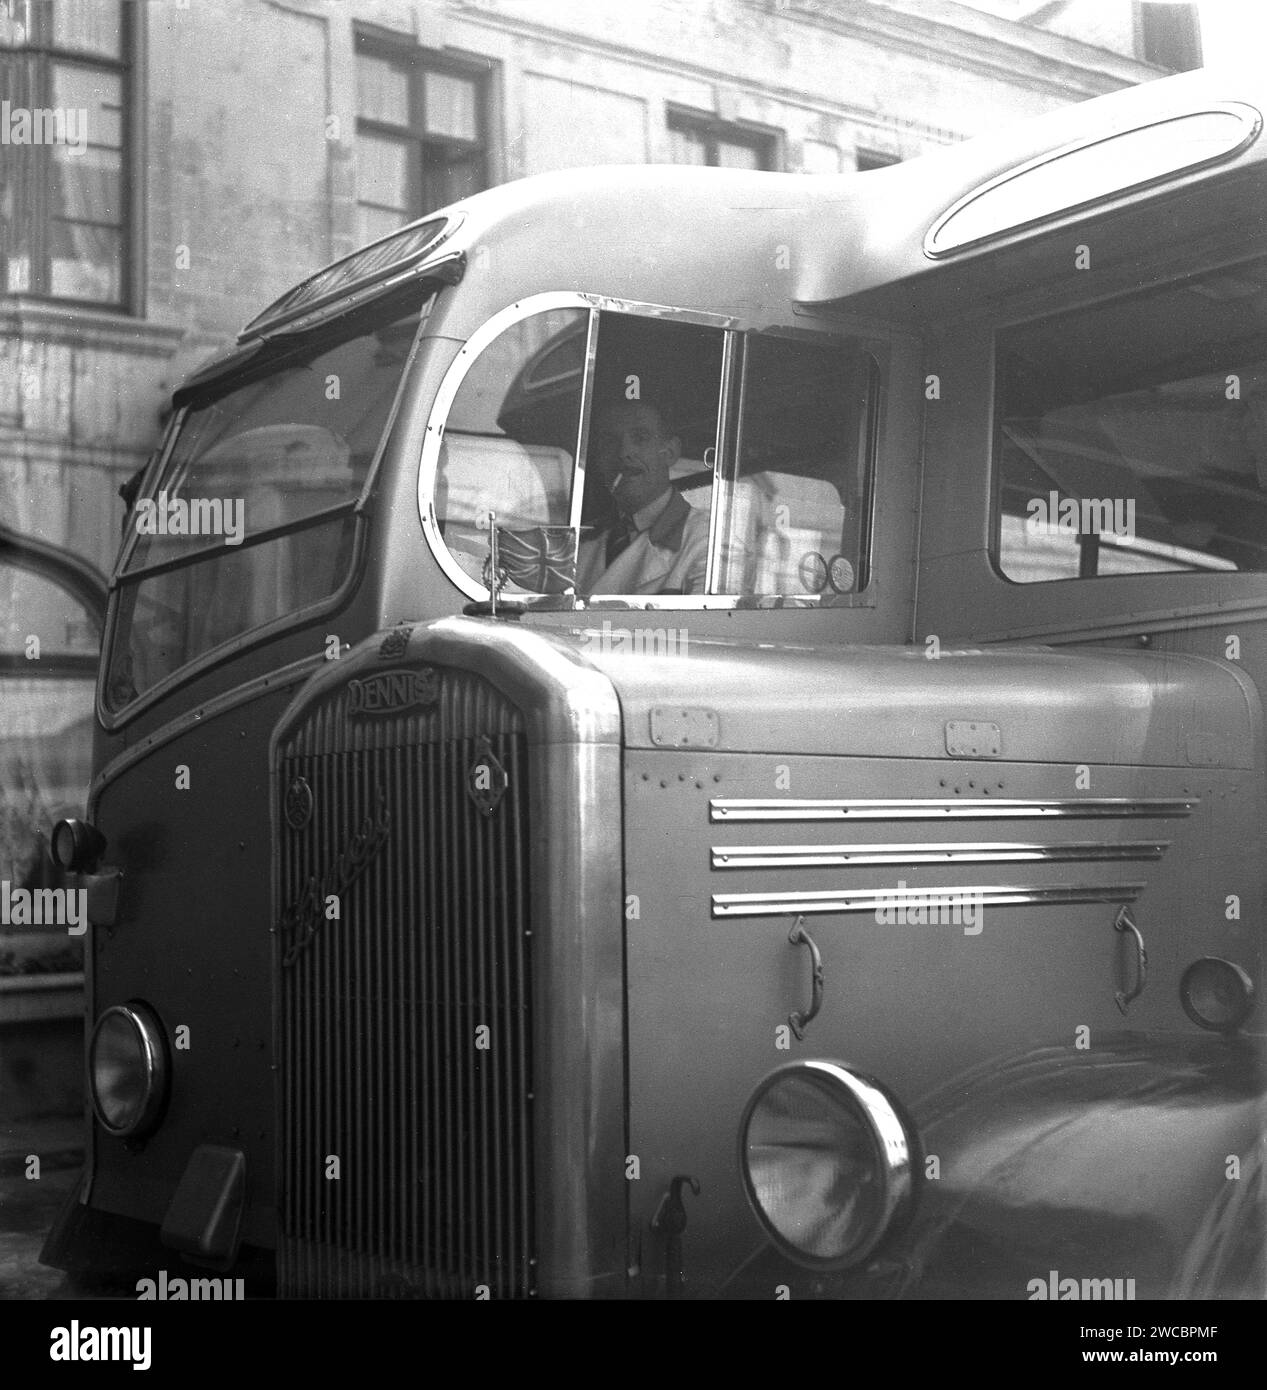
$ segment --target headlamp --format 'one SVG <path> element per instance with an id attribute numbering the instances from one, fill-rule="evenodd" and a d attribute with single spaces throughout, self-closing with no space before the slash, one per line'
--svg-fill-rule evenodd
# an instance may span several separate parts
<path id="1" fill-rule="evenodd" d="M 798 1263 L 814 1269 L 840 1269 L 862 1262 L 909 1212 L 913 1204 L 917 1139 L 896 1103 L 878 1082 L 831 1061 L 809 1061 L 780 1068 L 760 1083 L 747 1104 L 740 1126 L 740 1161 L 746 1192 L 756 1215 L 775 1244 Z"/>

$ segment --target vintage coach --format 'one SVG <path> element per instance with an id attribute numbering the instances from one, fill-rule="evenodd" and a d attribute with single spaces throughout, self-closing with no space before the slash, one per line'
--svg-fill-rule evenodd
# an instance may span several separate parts
<path id="1" fill-rule="evenodd" d="M 542 177 L 480 195 L 388 237 L 302 283 L 247 327 L 236 349 L 185 384 L 141 497 L 242 499 L 242 542 L 130 529 L 113 578 L 89 819 L 60 826 L 56 851 L 90 895 L 89 1084 L 94 1113 L 83 1180 L 44 1253 L 81 1281 L 152 1279 L 178 1255 L 282 1296 L 1030 1298 L 1034 1286 L 1129 1285 L 1140 1298 L 1263 1296 L 1262 965 L 1267 564 L 1267 225 L 1262 80 L 1201 73 L 1150 84 L 903 166 L 839 179 L 648 167 Z M 577 593 L 577 551 L 616 524 L 602 422 L 616 402 L 654 405 L 676 499 L 708 520 L 703 592 Z"/>

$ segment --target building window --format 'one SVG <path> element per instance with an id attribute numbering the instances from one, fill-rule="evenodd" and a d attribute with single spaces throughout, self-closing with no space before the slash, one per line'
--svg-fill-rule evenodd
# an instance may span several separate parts
<path id="1" fill-rule="evenodd" d="M 420 216 L 481 190 L 487 183 L 487 69 L 478 69 L 420 50 L 359 35 L 357 43 L 357 182 L 359 239 L 363 242 L 383 236 Z"/>
<path id="2" fill-rule="evenodd" d="M 883 153 L 872 150 L 857 149 L 856 154 L 856 169 L 860 172 L 891 166 L 901 162 L 898 156 Z"/>
<path id="3" fill-rule="evenodd" d="M 1142 55 L 1145 61 L 1174 72 L 1194 70 L 1201 67 L 1202 60 L 1198 6 L 1188 3 L 1146 3 L 1139 6 Z"/>
<path id="4" fill-rule="evenodd" d="M 776 168 L 777 145 L 772 134 L 717 120 L 705 115 L 670 110 L 668 117 L 671 163 L 771 171 Z"/>
<path id="5" fill-rule="evenodd" d="M 0 291 L 123 307 L 129 295 L 129 126 L 131 26 L 136 7 L 112 0 L 9 0 L 0 7 L 0 179 Z"/>

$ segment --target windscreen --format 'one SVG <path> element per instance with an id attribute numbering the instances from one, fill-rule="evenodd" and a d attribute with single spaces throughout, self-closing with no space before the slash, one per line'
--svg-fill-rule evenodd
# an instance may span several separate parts
<path id="1" fill-rule="evenodd" d="M 417 308 L 394 317 L 364 316 L 266 357 L 231 389 L 188 408 L 155 483 L 136 503 L 125 524 L 136 538 L 127 556 L 108 661 L 107 702 L 111 710 L 122 708 L 204 654 L 288 615 L 298 615 L 336 594 L 351 570 L 356 522 L 354 510 L 380 446 L 423 313 Z"/>

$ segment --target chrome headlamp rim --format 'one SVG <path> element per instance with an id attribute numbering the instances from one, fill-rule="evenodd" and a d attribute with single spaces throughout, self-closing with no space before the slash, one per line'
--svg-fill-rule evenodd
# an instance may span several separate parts
<path id="1" fill-rule="evenodd" d="M 745 1194 L 762 1230 L 777 1249 L 796 1264 L 816 1272 L 839 1271 L 855 1267 L 872 1256 L 885 1240 L 905 1225 L 914 1207 L 920 1151 L 917 1131 L 892 1093 L 875 1078 L 837 1062 L 821 1059 L 788 1062 L 772 1071 L 755 1087 L 746 1104 L 738 1128 L 739 1165 Z M 808 1081 L 835 1103 L 842 1104 L 861 1120 L 871 1148 L 874 1167 L 882 1182 L 880 1210 L 863 1239 L 853 1242 L 849 1250 L 840 1256 L 819 1256 L 801 1249 L 776 1228 L 757 1196 L 748 1159 L 750 1122 L 756 1109 L 769 1092 L 792 1077 Z"/>
<path id="2" fill-rule="evenodd" d="M 89 1089 L 96 1119 L 106 1133 L 116 1138 L 131 1139 L 143 1137 L 155 1128 L 163 1112 L 168 1096 L 170 1069 L 164 1032 L 155 1010 L 142 1002 L 136 1000 L 107 1007 L 99 1016 L 94 1026 L 89 1043 Z M 122 1017 L 133 1030 L 140 1043 L 140 1054 L 144 1071 L 144 1100 L 135 1119 L 124 1125 L 112 1124 L 103 1111 L 97 1083 L 96 1049 L 103 1025 L 114 1016 Z"/>
<path id="3" fill-rule="evenodd" d="M 1199 1027 L 1207 1031 L 1227 1035 L 1238 1033 L 1253 1010 L 1256 992 L 1253 978 L 1237 963 L 1222 957 L 1204 956 L 1191 961 L 1180 980 L 1179 991 L 1181 1005 L 1188 1018 Z M 1226 1019 L 1218 1020 L 1210 1018 L 1200 1010 L 1194 997 L 1198 979 L 1203 973 L 1207 975 L 1213 970 L 1222 975 L 1235 988 L 1239 995 L 1236 1006 Z"/>

